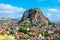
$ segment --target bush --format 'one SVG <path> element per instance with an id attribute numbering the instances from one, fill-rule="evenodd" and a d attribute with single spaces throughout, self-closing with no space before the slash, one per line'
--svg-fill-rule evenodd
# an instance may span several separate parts
<path id="1" fill-rule="evenodd" d="M 59 35 L 56 39 L 56 40 L 60 40 L 60 36 Z"/>
<path id="2" fill-rule="evenodd" d="M 52 35 L 49 33 L 45 33 L 44 36 L 47 37 Z"/>
<path id="3" fill-rule="evenodd" d="M 4 33 L 0 33 L 2 35 L 4 35 Z"/>
<path id="4" fill-rule="evenodd" d="M 12 35 L 14 35 L 14 32 L 12 31 L 8 32 Z"/>
<path id="5" fill-rule="evenodd" d="M 31 31 L 29 30 L 24 29 L 26 28 L 19 28 L 18 32 L 22 32 L 26 34 Z"/>

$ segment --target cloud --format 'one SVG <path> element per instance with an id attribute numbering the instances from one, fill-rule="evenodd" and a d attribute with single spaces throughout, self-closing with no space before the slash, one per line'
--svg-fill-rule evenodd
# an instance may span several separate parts
<path id="1" fill-rule="evenodd" d="M 46 16 L 50 21 L 55 22 L 59 22 L 60 20 L 60 8 L 47 8 L 46 11 L 47 15 L 46 13 Z"/>
<path id="2" fill-rule="evenodd" d="M 48 10 L 48 11 L 53 12 L 58 12 L 60 10 L 52 8 L 51 8 L 49 9 Z"/>
<path id="3" fill-rule="evenodd" d="M 49 13 L 46 14 L 47 17 L 51 17 L 51 14 Z"/>
<path id="4" fill-rule="evenodd" d="M 7 4 L 1 3 L 0 6 L 0 16 L 5 16 L 3 17 L 8 16 L 9 18 L 9 16 L 13 17 L 11 16 L 17 15 L 17 16 L 24 12 L 26 9 L 25 9 L 21 7 L 16 7 L 9 4 Z"/>

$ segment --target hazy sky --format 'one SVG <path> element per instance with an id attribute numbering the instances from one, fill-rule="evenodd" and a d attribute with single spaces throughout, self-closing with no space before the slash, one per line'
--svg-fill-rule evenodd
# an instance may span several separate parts
<path id="1" fill-rule="evenodd" d="M 0 19 L 1 17 L 5 17 L 9 18 L 7 17 L 14 18 L 21 18 L 23 14 L 24 11 L 31 8 L 40 8 L 43 12 L 44 15 L 48 18 L 49 18 L 50 21 L 55 22 L 60 22 L 60 0 L 0 0 Z"/>

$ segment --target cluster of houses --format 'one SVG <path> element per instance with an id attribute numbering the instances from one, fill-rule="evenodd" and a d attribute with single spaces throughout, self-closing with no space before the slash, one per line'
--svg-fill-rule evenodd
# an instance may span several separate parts
<path id="1" fill-rule="evenodd" d="M 55 27 L 57 28 L 47 28 L 49 29 L 41 28 L 42 29 L 38 28 L 27 28 L 27 30 L 31 30 L 35 32 L 30 32 L 29 31 L 30 35 L 34 35 L 35 36 L 30 36 L 21 32 L 17 33 L 16 36 L 17 40 L 21 39 L 32 40 L 56 40 L 56 38 L 60 35 L 59 31 L 60 33 L 60 27 Z M 44 34 L 47 32 L 48 34 L 52 34 L 50 36 L 46 36 L 45 38 Z M 42 34 L 41 35 L 41 33 L 42 33 Z"/>
<path id="2" fill-rule="evenodd" d="M 12 26 L 14 34 L 12 35 L 8 32 L 12 31 L 10 29 L 11 27 L 10 26 L 8 27 L 1 27 L 0 25 L 0 33 L 2 33 L 8 35 L 10 37 L 16 38 L 16 40 L 56 40 L 56 39 L 60 34 L 60 27 L 50 28 L 40 28 L 36 27 L 26 28 L 26 30 L 30 30 L 34 32 L 30 32 L 27 34 L 22 33 L 24 32 L 18 32 L 19 28 L 18 26 L 14 27 L 13 28 Z M 52 34 L 49 36 L 45 36 L 45 33 Z M 8 29 L 8 30 L 7 31 L 7 29 Z"/>
<path id="3" fill-rule="evenodd" d="M 18 32 L 19 29 L 20 27 L 14 23 L 16 23 L 16 21 L 14 21 L 12 23 L 15 24 L 15 25 L 12 26 L 10 25 L 10 20 L 7 22 L 2 23 L 0 22 L 0 33 L 5 34 L 8 36 L 13 38 L 16 38 L 16 40 L 56 40 L 57 37 L 60 35 L 60 27 L 55 27 L 55 28 L 39 28 L 39 27 L 30 27 L 30 28 L 26 28 L 26 30 L 30 30 L 34 32 L 28 32 L 28 34 L 24 34 L 23 32 Z M 12 35 L 9 33 L 11 30 L 10 29 L 13 28 L 13 32 L 15 33 Z M 45 36 L 45 33 L 47 33 Z M 49 34 L 48 36 L 47 34 Z M 5 19 L 2 19 L 5 20 Z M 1 20 L 1 19 L 0 19 Z M 50 35 L 51 34 L 51 35 Z M 47 36 L 46 36 L 47 35 Z"/>
<path id="4" fill-rule="evenodd" d="M 15 27 L 15 28 L 13 27 L 13 32 L 16 34 L 12 35 L 9 34 L 9 31 L 12 31 L 10 30 L 11 27 L 9 27 L 7 28 L 7 27 L 0 27 L 0 33 L 3 33 L 11 37 L 16 37 L 17 40 L 56 40 L 57 37 L 60 35 L 60 27 L 56 27 L 56 28 L 37 28 L 37 27 L 26 28 L 26 30 L 30 30 L 34 32 L 30 32 L 28 34 L 25 34 L 21 32 L 18 32 L 19 29 L 18 25 L 17 27 Z M 47 32 L 48 34 L 52 34 L 50 36 L 46 36 L 46 37 L 44 35 Z M 7 30 L 7 29 L 9 29 Z M 30 34 L 28 35 L 28 34 Z M 9 34 L 9 35 L 8 34 Z M 30 35 L 30 36 L 29 36 Z"/>

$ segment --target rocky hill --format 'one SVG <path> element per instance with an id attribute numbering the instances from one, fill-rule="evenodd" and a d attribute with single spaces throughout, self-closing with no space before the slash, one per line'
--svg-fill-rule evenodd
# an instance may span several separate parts
<path id="1" fill-rule="evenodd" d="M 28 21 L 31 23 L 36 24 L 34 23 L 39 24 L 43 25 L 48 26 L 49 20 L 44 16 L 42 11 L 41 10 L 37 8 L 32 8 L 34 9 L 27 10 L 25 11 L 21 20 L 20 22 L 19 20 L 19 23 L 23 22 Z"/>

